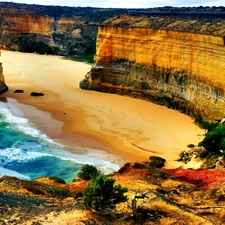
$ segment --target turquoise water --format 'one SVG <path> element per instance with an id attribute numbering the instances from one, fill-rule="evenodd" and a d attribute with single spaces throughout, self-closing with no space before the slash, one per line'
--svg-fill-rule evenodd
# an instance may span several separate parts
<path id="1" fill-rule="evenodd" d="M 0 102 L 0 177 L 4 175 L 15 176 L 24 179 L 28 179 L 28 180 L 43 176 L 56 176 L 61 178 L 68 182 L 72 181 L 76 177 L 82 165 L 87 163 L 95 166 L 104 173 L 110 173 L 118 170 L 121 160 L 115 156 L 109 154 L 101 150 L 93 149 L 83 149 L 80 147 L 76 147 L 76 151 L 80 154 L 73 154 L 66 150 L 70 148 L 70 146 L 65 146 L 51 139 L 39 130 L 27 119 L 22 116 L 18 116 L 18 108 L 16 115 L 13 112 L 16 108 L 9 103 Z M 14 110 L 12 110 L 13 106 Z"/>

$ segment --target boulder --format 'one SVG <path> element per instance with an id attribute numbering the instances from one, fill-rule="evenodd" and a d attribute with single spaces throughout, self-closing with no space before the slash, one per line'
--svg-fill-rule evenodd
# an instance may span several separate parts
<path id="1" fill-rule="evenodd" d="M 44 94 L 40 92 L 31 92 L 31 94 L 29 95 L 34 96 L 44 96 Z"/>
<path id="2" fill-rule="evenodd" d="M 188 144 L 187 146 L 188 148 L 192 148 L 196 146 L 193 144 Z"/>
<path id="3" fill-rule="evenodd" d="M 13 92 L 15 93 L 24 93 L 24 90 L 20 89 L 18 89 Z"/>

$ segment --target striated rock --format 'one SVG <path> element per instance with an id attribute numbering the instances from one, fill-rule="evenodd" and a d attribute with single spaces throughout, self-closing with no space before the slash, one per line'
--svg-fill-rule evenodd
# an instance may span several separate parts
<path id="1" fill-rule="evenodd" d="M 49 54 L 54 54 L 74 56 L 95 52 L 96 38 L 98 30 L 98 25 L 105 20 L 125 12 L 125 9 L 105 9 L 86 7 L 69 7 L 51 6 L 35 5 L 12 3 L 4 2 L 0 2 L 0 47 L 12 50 L 27 52 L 36 52 L 42 54 L 48 53 Z"/>
<path id="2" fill-rule="evenodd" d="M 208 121 L 213 121 L 216 119 L 222 119 L 225 115 L 225 81 L 224 77 L 225 65 L 225 44 L 224 37 L 225 31 L 223 27 L 225 23 L 224 19 L 218 19 L 199 17 L 188 17 L 132 16 L 125 16 L 107 21 L 99 27 L 97 42 L 97 47 L 95 59 L 96 63 L 88 77 L 82 82 L 88 82 L 88 88 L 85 83 L 85 88 L 99 91 L 115 93 L 149 100 L 173 108 L 197 118 L 198 117 Z M 126 24 L 126 26 L 121 25 L 121 21 Z"/>
<path id="3" fill-rule="evenodd" d="M 1 94 L 7 91 L 8 89 L 7 85 L 5 84 L 3 72 L 3 67 L 1 61 L 0 63 L 0 94 Z M 1 51 L 0 54 L 1 56 Z"/>
<path id="4" fill-rule="evenodd" d="M 82 45 L 86 45 L 90 46 L 95 44 L 95 38 L 97 31 L 97 24 L 89 25 L 85 23 L 85 18 L 76 17 L 75 15 L 69 17 L 61 15 L 59 17 L 47 14 L 43 15 L 42 13 L 43 7 L 26 7 L 23 5 L 8 5 L 0 4 L 0 19 L 4 25 L 0 30 L 1 37 L 0 42 L 2 46 L 12 50 L 29 52 L 48 53 L 56 53 L 66 55 L 73 51 L 73 53 L 83 51 Z M 39 46 L 36 49 L 35 46 Z"/>

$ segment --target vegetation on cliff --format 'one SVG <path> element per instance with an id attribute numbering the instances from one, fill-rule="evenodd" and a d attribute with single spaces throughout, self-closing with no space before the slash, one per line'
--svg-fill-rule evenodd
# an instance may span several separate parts
<path id="1" fill-rule="evenodd" d="M 180 10 L 180 14 L 175 15 L 168 13 L 163 14 L 159 13 L 151 13 L 151 11 L 148 13 L 139 13 L 131 14 L 133 13 L 128 14 L 118 15 L 117 17 L 111 18 L 103 22 L 101 25 L 128 28 L 126 27 L 146 28 L 150 28 L 154 29 L 174 31 L 187 32 L 197 34 L 202 34 L 213 35 L 224 36 L 225 32 L 225 27 L 224 29 L 225 21 L 224 19 L 225 15 L 225 10 L 224 14 L 218 13 L 217 17 L 210 16 L 210 12 L 207 16 L 201 16 L 201 14 L 198 14 L 198 11 L 194 11 L 197 13 L 192 15 L 191 12 L 186 14 L 182 14 L 182 10 Z"/>
<path id="2" fill-rule="evenodd" d="M 86 164 L 82 166 L 80 172 L 78 173 L 78 177 L 85 180 L 89 180 L 96 177 L 96 176 L 100 175 L 100 171 L 98 171 L 98 170 L 95 166 L 87 164 Z"/>
<path id="3" fill-rule="evenodd" d="M 128 188 L 124 188 L 120 185 L 114 185 L 115 181 L 114 179 L 106 177 L 105 175 L 99 175 L 96 177 L 94 177 L 85 189 L 83 193 L 83 197 L 84 203 L 86 207 L 92 210 L 92 209 L 96 211 L 100 211 L 108 209 L 112 209 L 115 208 L 115 205 L 121 202 L 126 202 L 128 197 L 124 196 L 124 193 L 128 191 Z"/>
<path id="4" fill-rule="evenodd" d="M 91 62 L 93 62 L 93 55 L 95 54 L 96 38 L 98 30 L 98 25 L 105 20 L 124 13 L 127 12 L 127 9 L 115 9 L 111 8 L 109 9 L 86 7 L 74 7 L 52 6 L 35 5 L 12 3 L 4 2 L 0 2 L 0 24 L 2 25 L 0 28 L 1 37 L 0 42 L 0 46 L 12 50 L 27 52 L 32 52 L 62 55 L 72 57 L 73 59 Z"/>
<path id="5" fill-rule="evenodd" d="M 116 204 L 114 209 L 104 211 L 104 213 L 93 213 L 84 208 L 84 203 L 82 194 L 87 187 L 90 191 L 90 181 L 79 179 L 75 179 L 73 182 L 65 184 L 57 179 L 50 179 L 46 177 L 38 178 L 32 181 L 26 181 L 4 176 L 0 181 L 0 210 L 1 214 L 0 223 L 3 224 L 62 224 L 62 220 L 65 224 L 105 224 L 116 225 L 120 224 L 129 225 L 136 223 L 141 224 L 183 224 L 184 221 L 189 221 L 189 224 L 213 224 L 222 225 L 225 221 L 225 210 L 224 206 L 225 198 L 224 192 L 225 176 L 225 170 L 189 170 L 177 169 L 171 170 L 159 169 L 148 165 L 149 161 L 144 163 L 137 163 L 127 164 L 119 170 L 119 172 L 109 177 L 102 177 L 105 184 L 111 184 L 120 185 L 129 189 L 126 193 L 127 201 Z M 96 181 L 94 187 L 99 187 L 100 194 L 106 193 L 107 188 L 101 189 L 102 186 L 98 186 Z M 135 215 L 133 208 L 137 210 Z"/>
<path id="6" fill-rule="evenodd" d="M 176 17 L 175 27 L 169 26 L 169 29 L 182 29 L 187 31 L 191 29 L 195 32 L 206 32 L 200 28 L 201 23 L 198 23 L 194 26 L 182 26 L 178 23 L 181 17 L 182 19 L 195 17 L 196 18 L 205 16 L 205 20 L 211 25 L 214 24 L 215 29 L 218 22 L 221 22 L 220 18 L 224 16 L 224 7 L 184 7 L 180 8 L 176 7 L 168 7 L 141 9 L 100 8 L 88 7 L 72 7 L 52 6 L 34 5 L 5 2 L 0 2 L 0 19 L 1 29 L 0 27 L 1 38 L 0 42 L 1 46 L 13 50 L 18 50 L 22 51 L 63 55 L 72 57 L 77 60 L 87 60 L 93 63 L 93 55 L 95 54 L 96 38 L 98 30 L 98 26 L 110 18 L 119 17 L 124 14 L 127 14 L 139 17 L 139 21 L 143 20 L 138 26 L 152 27 L 156 29 L 160 27 L 163 29 L 168 29 L 168 23 Z M 116 26 L 133 26 L 135 19 L 132 21 L 122 21 Z M 155 18 L 155 23 L 145 23 L 144 17 L 150 17 Z M 210 32 L 220 32 L 212 28 Z M 206 27 L 207 33 L 211 29 Z M 162 17 L 166 19 L 163 21 Z M 105 24 L 110 22 L 108 20 Z M 36 41 L 37 43 L 32 46 Z"/>
<path id="7" fill-rule="evenodd" d="M 83 168 L 83 173 L 79 176 L 86 180 L 76 179 L 72 182 L 67 184 L 62 180 L 54 177 L 48 178 L 39 178 L 32 181 L 24 181 L 14 178 L 6 177 L 0 178 L 0 209 L 1 215 L 0 222 L 3 224 L 44 224 L 58 224 L 54 221 L 65 213 L 68 220 L 84 223 L 103 224 L 101 223 L 116 224 L 133 224 L 135 219 L 142 224 L 182 224 L 184 220 L 190 222 L 190 224 L 224 224 L 225 220 L 225 212 L 224 207 L 225 197 L 224 193 L 225 173 L 223 169 L 214 171 L 206 170 L 191 171 L 180 169 L 171 170 L 159 169 L 165 164 L 164 160 L 158 159 L 157 164 L 149 162 L 141 163 L 127 164 L 110 178 L 103 175 L 97 176 L 98 172 L 94 169 Z M 225 129 L 223 124 L 217 124 L 212 128 L 208 129 L 208 133 L 201 143 L 207 150 L 217 153 L 221 150 L 225 150 Z M 18 44 L 20 51 L 35 51 L 39 53 L 51 53 L 52 48 L 43 42 L 34 43 L 32 39 Z M 216 20 L 204 30 L 199 28 L 200 22 L 195 26 L 186 26 L 186 30 L 194 29 L 193 32 L 199 32 L 224 35 L 224 30 L 220 30 L 212 29 Z M 74 13 L 71 7 L 65 7 L 61 14 L 56 11 L 60 9 L 52 7 L 49 15 L 56 19 L 60 16 L 68 17 Z M 90 214 L 84 207 L 84 205 L 95 210 L 101 210 L 106 207 L 115 209 L 102 216 Z M 83 54 L 88 45 L 76 44 L 72 45 L 70 41 L 70 48 L 78 47 L 71 53 L 74 57 L 75 53 Z M 131 205 L 133 196 L 137 196 L 137 193 L 141 193 L 137 203 L 138 217 L 134 217 Z M 97 23 L 103 19 L 99 9 L 94 9 L 95 21 Z M 88 16 L 92 8 L 86 7 L 85 12 L 80 9 L 77 11 L 79 16 L 85 15 Z M 141 19 L 145 18 L 149 19 L 149 14 L 139 18 L 138 26 L 145 26 L 150 25 Z M 120 21 L 118 26 L 130 26 L 133 21 L 129 22 L 125 21 L 121 24 L 121 20 L 127 16 L 119 17 Z M 156 28 L 156 20 L 161 19 L 158 16 L 159 12 L 155 12 L 156 17 L 153 18 L 152 26 Z M 184 20 L 180 24 L 178 19 L 174 24 L 174 28 L 179 29 Z M 64 37 L 59 35 L 54 35 L 55 40 L 62 41 Z M 179 14 L 170 8 L 167 14 Z M 162 24 L 167 22 L 168 17 L 160 20 L 162 29 Z M 25 5 L 23 10 L 28 9 L 32 6 Z M 142 82 L 144 89 L 150 88 Z M 42 10 L 42 15 L 46 15 L 47 11 Z M 91 21 L 87 20 L 84 24 L 88 25 Z M 167 72 L 166 77 L 167 84 L 169 76 Z M 73 215 L 74 211 L 78 211 L 78 215 Z M 110 13 L 106 10 L 102 10 L 107 14 Z M 105 23 L 110 25 L 110 20 Z M 137 14 L 137 10 L 131 12 Z M 55 215 L 51 219 L 51 213 Z M 144 202 L 142 196 L 146 197 Z M 122 194 L 127 193 L 127 197 Z M 88 181 L 91 177 L 92 181 Z M 150 12 L 145 11 L 145 14 Z M 39 6 L 33 6 L 35 8 Z M 138 13 L 144 13 L 140 11 Z"/>
<path id="8" fill-rule="evenodd" d="M 205 147 L 205 149 L 213 153 L 225 155 L 224 153 L 225 151 L 225 126 L 224 122 L 219 122 L 221 123 L 216 123 L 211 126 L 208 130 L 205 137 L 200 144 L 200 145 Z"/>
<path id="9" fill-rule="evenodd" d="M 35 53 L 33 52 L 40 54 L 57 54 L 58 51 L 59 53 L 59 48 L 55 47 L 52 47 L 48 45 L 43 42 L 37 42 L 30 40 L 19 40 L 19 47 L 18 51 L 22 52 Z"/>

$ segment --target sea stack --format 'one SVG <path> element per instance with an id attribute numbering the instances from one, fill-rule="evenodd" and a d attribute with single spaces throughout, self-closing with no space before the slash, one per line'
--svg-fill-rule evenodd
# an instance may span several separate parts
<path id="1" fill-rule="evenodd" d="M 7 85 L 5 84 L 3 72 L 2 62 L 0 60 L 0 94 L 1 94 L 7 91 L 8 89 Z M 0 51 L 0 55 L 1 57 L 1 53 Z"/>

